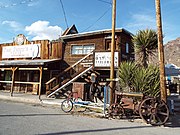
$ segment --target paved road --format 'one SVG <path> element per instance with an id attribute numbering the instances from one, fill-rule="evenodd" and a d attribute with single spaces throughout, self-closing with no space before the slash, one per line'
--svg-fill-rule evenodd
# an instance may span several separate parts
<path id="1" fill-rule="evenodd" d="M 33 135 L 37 134 L 44 135 L 56 135 L 60 134 L 67 135 L 73 134 L 74 135 L 78 134 L 99 135 L 109 135 L 113 134 L 120 135 L 141 135 L 139 134 L 148 135 L 179 135 L 180 131 L 180 127 L 154 127 L 141 122 L 129 122 L 126 120 L 110 120 L 99 118 L 94 118 L 87 116 L 83 116 L 67 114 L 63 113 L 59 108 L 50 106 L 44 106 L 32 104 L 14 103 L 16 102 L 4 101 L 0 100 L 0 135 Z"/>

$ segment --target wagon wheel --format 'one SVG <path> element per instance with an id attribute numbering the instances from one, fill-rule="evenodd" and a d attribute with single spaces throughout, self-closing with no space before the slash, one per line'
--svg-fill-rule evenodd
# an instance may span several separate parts
<path id="1" fill-rule="evenodd" d="M 124 108 L 120 105 L 121 104 L 116 103 L 112 104 L 109 108 L 108 113 L 109 117 L 114 118 L 122 118 L 122 117 L 124 114 Z"/>
<path id="2" fill-rule="evenodd" d="M 144 100 L 143 100 L 139 106 L 139 114 L 142 119 L 147 123 L 155 126 L 159 126 L 165 124 L 167 121 L 169 117 L 169 110 L 165 102 L 160 100 L 158 100 L 154 98 L 148 98 Z"/>

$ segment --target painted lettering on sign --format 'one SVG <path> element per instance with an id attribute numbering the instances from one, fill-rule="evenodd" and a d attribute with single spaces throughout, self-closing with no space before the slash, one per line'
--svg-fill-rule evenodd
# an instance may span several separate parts
<path id="1" fill-rule="evenodd" d="M 111 52 L 95 52 L 95 62 L 94 63 L 95 67 L 110 67 L 111 63 Z M 114 55 L 114 66 L 117 67 L 118 67 L 118 52 L 115 52 Z"/>
<path id="2" fill-rule="evenodd" d="M 40 57 L 40 44 L 29 44 L 29 45 L 13 46 L 4 46 L 2 49 L 2 58 L 31 58 Z"/>

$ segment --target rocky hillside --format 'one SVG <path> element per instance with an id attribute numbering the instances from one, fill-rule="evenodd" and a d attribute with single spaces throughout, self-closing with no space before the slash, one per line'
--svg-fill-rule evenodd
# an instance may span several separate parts
<path id="1" fill-rule="evenodd" d="M 165 60 L 166 63 L 171 63 L 177 65 L 179 68 L 180 66 L 180 37 L 175 40 L 170 41 L 166 44 L 165 44 L 164 48 Z"/>
<path id="2" fill-rule="evenodd" d="M 174 64 L 179 67 L 180 67 L 180 37 L 175 40 L 170 41 L 166 44 L 164 46 L 164 50 L 165 64 Z M 150 58 L 150 63 L 157 64 L 158 64 L 158 53 L 157 51 L 156 55 Z"/>

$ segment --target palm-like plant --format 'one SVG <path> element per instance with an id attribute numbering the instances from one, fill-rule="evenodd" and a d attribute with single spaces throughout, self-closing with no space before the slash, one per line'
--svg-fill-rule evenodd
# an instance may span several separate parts
<path id="1" fill-rule="evenodd" d="M 154 53 L 158 47 L 158 40 L 156 31 L 155 31 L 151 29 L 147 29 L 145 30 L 139 30 L 136 34 L 135 36 L 134 34 L 132 41 L 134 44 L 135 53 L 137 54 L 139 58 L 138 60 L 142 66 L 143 65 L 145 67 L 149 66 L 148 65 L 149 60 L 149 56 L 154 54 Z"/>
<path id="2" fill-rule="evenodd" d="M 133 87 L 135 92 L 141 92 L 145 94 L 145 95 L 154 96 L 156 97 L 159 96 L 160 90 L 160 84 L 159 71 L 158 67 L 153 66 L 149 66 L 146 68 L 140 67 L 136 69 L 136 71 L 134 73 L 134 79 L 132 81 L 132 87 Z"/>
<path id="3" fill-rule="evenodd" d="M 118 72 L 119 77 L 120 87 L 124 89 L 124 91 L 129 92 L 129 91 L 131 88 L 131 83 L 134 76 L 133 75 L 135 74 L 133 74 L 137 67 L 137 65 L 133 62 L 122 62 L 120 65 Z"/>
<path id="4" fill-rule="evenodd" d="M 123 92 L 140 92 L 150 96 L 159 96 L 160 90 L 160 83 L 159 72 L 159 68 L 155 66 L 151 66 L 151 65 L 145 68 L 136 64 L 132 62 L 122 62 L 120 66 L 118 71 L 119 81 L 120 87 L 122 88 Z"/>

